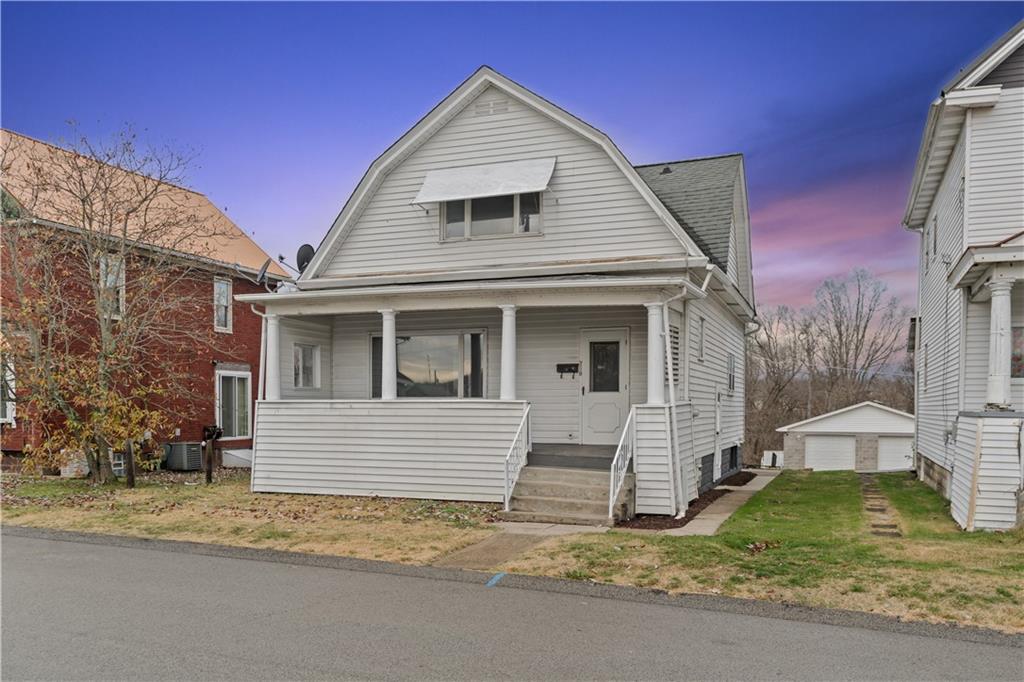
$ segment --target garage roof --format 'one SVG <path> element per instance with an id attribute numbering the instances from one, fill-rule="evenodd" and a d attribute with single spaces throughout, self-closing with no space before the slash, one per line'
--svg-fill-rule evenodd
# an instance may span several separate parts
<path id="1" fill-rule="evenodd" d="M 915 420 L 914 415 L 871 401 L 867 401 L 778 428 L 777 432 L 850 433 L 874 433 L 913 434 Z"/>

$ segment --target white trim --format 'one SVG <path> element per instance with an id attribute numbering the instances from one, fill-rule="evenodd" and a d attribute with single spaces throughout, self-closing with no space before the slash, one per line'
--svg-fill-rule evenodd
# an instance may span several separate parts
<path id="1" fill-rule="evenodd" d="M 4 409 L 0 414 L 0 424 L 6 424 L 12 427 L 16 427 L 16 411 L 17 403 L 16 376 L 14 368 L 5 357 L 0 360 L 0 371 L 4 374 L 3 378 L 5 382 L 9 387 L 11 392 L 12 400 L 4 404 Z"/>
<path id="2" fill-rule="evenodd" d="M 223 437 L 218 440 L 225 441 L 231 441 L 251 439 L 253 435 L 254 411 L 255 406 L 252 397 L 252 380 L 251 371 L 245 370 L 227 370 L 215 369 L 215 408 L 214 423 L 223 428 L 220 423 L 221 407 L 221 396 L 220 379 L 224 376 L 230 376 L 238 378 L 245 378 L 247 382 L 248 411 L 247 418 L 247 430 L 246 435 L 239 435 Z"/>
<path id="3" fill-rule="evenodd" d="M 499 89 L 601 147 L 685 249 L 687 255 L 704 255 L 692 239 L 672 216 L 624 156 L 605 134 L 484 65 L 467 79 L 372 163 L 326 235 L 309 266 L 297 280 L 302 281 L 313 279 L 320 273 L 350 232 L 355 217 L 363 208 L 362 203 L 376 188 L 378 181 L 391 170 L 391 166 L 420 144 L 421 138 L 434 134 L 434 126 L 443 124 L 468 104 L 471 98 L 489 86 Z"/>
<path id="4" fill-rule="evenodd" d="M 233 334 L 233 280 L 223 277 L 214 277 L 213 282 L 213 326 L 215 332 Z M 226 302 L 227 316 L 227 324 L 223 327 L 218 326 L 217 321 L 217 284 L 222 283 L 227 284 L 228 290 Z"/>
<path id="5" fill-rule="evenodd" d="M 784 433 L 796 427 L 802 426 L 816 421 L 837 415 L 866 406 L 873 406 L 894 414 L 912 419 L 915 419 L 914 415 L 887 406 L 873 401 L 865 401 L 860 403 L 794 423 L 778 428 L 775 431 Z"/>

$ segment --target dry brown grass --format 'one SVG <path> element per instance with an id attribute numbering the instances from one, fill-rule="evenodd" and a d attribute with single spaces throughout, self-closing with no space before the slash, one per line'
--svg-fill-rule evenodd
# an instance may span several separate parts
<path id="1" fill-rule="evenodd" d="M 135 491 L 122 488 L 94 488 L 80 481 L 4 477 L 3 520 L 5 524 L 276 549 L 422 564 L 488 537 L 496 530 L 488 523 L 496 507 L 492 505 L 370 498 L 249 493 L 247 474 L 224 471 L 213 486 L 201 485 L 199 475 L 143 477 Z"/>

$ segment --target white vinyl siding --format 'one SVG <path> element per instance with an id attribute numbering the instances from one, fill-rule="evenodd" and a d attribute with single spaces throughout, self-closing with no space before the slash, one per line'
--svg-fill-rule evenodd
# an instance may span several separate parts
<path id="1" fill-rule="evenodd" d="M 634 467 L 636 479 L 636 512 L 642 514 L 675 514 L 672 504 L 672 480 L 667 453 L 671 451 L 666 428 L 666 418 L 667 408 L 658 406 L 636 406 L 636 446 Z"/>
<path id="2" fill-rule="evenodd" d="M 280 318 L 280 359 L 281 397 L 285 399 L 294 398 L 332 398 L 332 363 L 327 359 L 331 357 L 332 347 L 332 335 L 331 318 L 300 319 L 290 318 Z M 295 345 L 318 347 L 321 361 L 314 360 L 318 374 L 314 379 L 314 385 L 309 387 L 297 385 L 295 381 Z"/>
<path id="3" fill-rule="evenodd" d="M 505 93 L 488 88 L 436 132 L 385 177 L 354 222 L 350 233 L 322 272 L 323 277 L 376 273 L 564 262 L 568 258 L 587 260 L 633 256 L 685 256 L 685 249 L 603 149 Z M 548 191 L 542 193 L 543 237 L 448 242 L 438 239 L 438 204 L 422 207 L 411 204 L 428 171 L 478 164 L 544 158 L 557 157 Z M 506 99 L 507 104 L 486 115 L 477 115 L 480 104 Z"/>
<path id="4" fill-rule="evenodd" d="M 744 402 L 745 398 L 744 375 L 744 326 L 713 293 L 706 299 L 688 301 L 687 312 L 698 324 L 692 324 L 689 348 L 694 357 L 699 357 L 702 327 L 704 331 L 704 361 L 689 363 L 689 379 L 690 401 L 698 413 L 693 422 L 693 440 L 697 462 L 701 457 L 715 453 L 714 479 L 721 477 L 721 450 L 742 443 L 744 439 Z M 735 358 L 735 388 L 731 393 L 728 389 L 728 358 L 731 353 Z M 719 419 L 716 420 L 716 397 L 721 394 Z M 684 441 L 689 441 L 689 434 L 682 434 Z M 716 434 L 716 421 L 719 428 Z"/>
<path id="5" fill-rule="evenodd" d="M 971 140 L 966 202 L 968 206 L 968 245 L 995 244 L 1021 231 L 1024 218 L 1024 145 L 1024 88 L 1003 89 L 996 105 L 990 108 L 971 109 L 968 121 Z"/>
<path id="6" fill-rule="evenodd" d="M 979 82 L 980 86 L 999 84 L 1006 88 L 1019 88 L 1024 87 L 1024 47 L 1019 47 L 1000 64 L 993 69 L 986 77 Z"/>
<path id="7" fill-rule="evenodd" d="M 627 307 L 559 308 L 520 308 L 517 312 L 517 397 L 532 404 L 533 441 L 550 443 L 580 443 L 581 375 L 557 375 L 556 363 L 580 363 L 580 329 L 625 328 L 629 330 L 630 384 L 630 403 L 643 403 L 646 396 L 646 310 L 641 306 Z M 370 364 L 370 338 L 380 333 L 381 317 L 375 314 L 339 315 L 333 321 L 333 397 L 339 399 L 364 399 L 371 397 Z M 499 397 L 501 341 L 501 310 L 401 312 L 396 316 L 397 335 L 453 330 L 479 330 L 485 333 L 485 397 L 495 399 Z"/>
<path id="8" fill-rule="evenodd" d="M 963 207 L 959 199 L 960 181 L 964 171 L 965 140 L 962 134 L 955 147 L 926 223 L 927 229 L 921 240 L 921 265 L 919 273 L 919 351 L 917 355 L 917 449 L 923 454 L 948 469 L 952 460 L 952 444 L 946 440 L 946 431 L 952 429 L 961 406 L 962 320 L 964 305 L 964 292 L 949 287 L 947 282 L 948 266 L 945 261 L 954 262 L 962 251 L 963 233 Z M 931 256 L 932 244 L 937 239 L 939 255 Z M 933 229 L 938 230 L 934 238 L 931 233 Z"/>
<path id="9" fill-rule="evenodd" d="M 952 468 L 952 478 L 950 495 L 952 516 L 963 528 L 968 525 L 971 500 L 971 490 L 975 477 L 974 471 L 976 450 L 980 453 L 975 500 L 974 527 L 985 529 L 1008 529 L 1014 526 L 1017 516 L 1017 493 L 1024 478 L 1021 461 L 1020 431 L 1023 425 L 1020 418 L 985 418 L 965 417 L 960 420 L 958 432 L 955 463 Z M 982 435 L 979 443 L 978 436 L 979 430 Z"/>
<path id="10" fill-rule="evenodd" d="M 352 401 L 262 401 L 258 405 L 252 479 L 255 492 L 273 492 L 404 497 L 492 502 L 502 502 L 504 491 L 505 457 L 524 413 L 525 403 L 478 400 L 360 400 Z"/>
<path id="11" fill-rule="evenodd" d="M 805 435 L 805 467 L 817 471 L 853 470 L 855 466 L 856 440 L 855 436 L 841 435 L 818 435 Z"/>
<path id="12" fill-rule="evenodd" d="M 833 434 L 839 433 L 887 434 L 891 435 L 902 434 L 911 435 L 914 427 L 913 417 L 893 412 L 871 404 L 864 404 L 851 409 L 840 410 L 833 414 L 827 415 L 813 421 L 790 428 L 792 432 Z"/>

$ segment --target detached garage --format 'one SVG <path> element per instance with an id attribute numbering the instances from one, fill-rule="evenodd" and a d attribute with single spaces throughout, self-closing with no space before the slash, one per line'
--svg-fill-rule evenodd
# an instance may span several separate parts
<path id="1" fill-rule="evenodd" d="M 822 471 L 837 470 L 878 471 L 903 471 L 913 469 L 914 416 L 875 402 L 865 402 L 776 429 L 784 435 L 784 468 Z"/>

